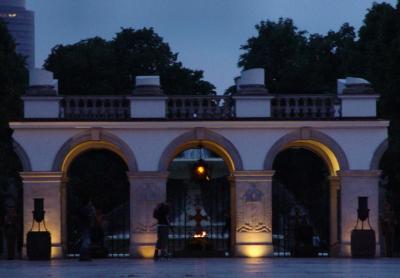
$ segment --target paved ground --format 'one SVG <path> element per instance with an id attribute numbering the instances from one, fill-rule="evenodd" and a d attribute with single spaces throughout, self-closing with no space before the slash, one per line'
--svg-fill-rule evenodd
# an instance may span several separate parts
<path id="1" fill-rule="evenodd" d="M 400 259 L 353 260 L 349 259 L 330 259 L 323 259 L 172 259 L 168 261 L 154 262 L 150 260 L 119 259 L 97 260 L 90 262 L 79 262 L 75 260 L 67 260 L 44 262 L 18 261 L 0 261 L 0 278 L 21 277 L 69 277 L 73 278 L 84 277 L 198 277 L 377 277 L 381 278 L 390 277 L 400 277 Z"/>

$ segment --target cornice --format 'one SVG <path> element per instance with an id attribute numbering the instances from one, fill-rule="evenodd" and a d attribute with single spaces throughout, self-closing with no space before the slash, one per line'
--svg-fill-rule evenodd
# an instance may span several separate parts
<path id="1" fill-rule="evenodd" d="M 140 121 L 118 122 L 98 122 L 52 121 L 13 122 L 10 123 L 10 127 L 15 130 L 24 129 L 88 129 L 95 128 L 118 129 L 157 129 L 161 130 L 170 129 L 191 129 L 196 127 L 212 129 L 293 129 L 305 127 L 324 129 L 335 129 L 339 128 L 344 129 L 387 128 L 390 122 L 386 120 L 335 120 L 333 121 Z"/>

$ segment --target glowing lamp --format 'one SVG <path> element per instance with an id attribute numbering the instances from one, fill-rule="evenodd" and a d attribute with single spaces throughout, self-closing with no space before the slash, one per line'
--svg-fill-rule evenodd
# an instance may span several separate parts
<path id="1" fill-rule="evenodd" d="M 201 160 L 198 160 L 194 167 L 194 177 L 199 180 L 209 180 L 208 173 L 208 169 L 206 164 L 204 160 L 203 159 L 199 159 Z"/>
<path id="2" fill-rule="evenodd" d="M 204 174 L 206 170 L 204 166 L 200 165 L 196 167 L 196 173 L 200 176 Z"/>

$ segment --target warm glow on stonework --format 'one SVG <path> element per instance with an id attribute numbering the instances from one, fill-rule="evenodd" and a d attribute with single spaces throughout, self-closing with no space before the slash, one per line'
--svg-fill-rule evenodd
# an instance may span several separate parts
<path id="1" fill-rule="evenodd" d="M 253 258 L 265 257 L 268 256 L 269 249 L 267 246 L 259 245 L 244 245 L 246 246 L 241 246 L 240 251 L 241 254 L 246 257 Z"/>
<path id="2" fill-rule="evenodd" d="M 108 142 L 100 140 L 98 141 L 91 140 L 80 144 L 74 147 L 66 156 L 64 160 L 61 168 L 64 173 L 68 170 L 69 166 L 74 159 L 82 153 L 89 150 L 102 149 L 106 149 L 111 151 L 117 154 L 127 163 L 127 161 L 123 152 L 118 148 L 114 145 Z"/>
<path id="3" fill-rule="evenodd" d="M 295 147 L 299 147 L 303 148 L 308 149 L 312 151 L 321 157 L 327 164 L 329 168 L 331 176 L 337 176 L 337 172 L 340 170 L 340 166 L 338 160 L 332 150 L 323 144 L 317 141 L 313 140 L 298 140 L 296 141 L 291 143 L 286 146 L 286 148 Z"/>
<path id="4" fill-rule="evenodd" d="M 155 250 L 155 246 L 139 246 L 141 247 L 137 247 L 137 252 L 140 257 L 144 258 L 149 259 L 153 258 Z"/>

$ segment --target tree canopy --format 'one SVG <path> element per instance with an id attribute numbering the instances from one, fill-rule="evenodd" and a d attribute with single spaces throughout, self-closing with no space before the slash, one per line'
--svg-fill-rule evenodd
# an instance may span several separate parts
<path id="1" fill-rule="evenodd" d="M 261 67 L 266 69 L 266 83 L 271 93 L 310 93 L 329 92 L 333 91 L 335 86 L 337 77 L 343 75 L 357 73 L 357 68 L 353 62 L 357 57 L 355 40 L 356 36 L 354 29 L 348 24 L 344 24 L 337 32 L 331 31 L 325 35 L 317 34 L 309 34 L 305 31 L 299 30 L 291 19 L 280 18 L 277 22 L 269 21 L 263 21 L 255 27 L 258 33 L 258 35 L 249 39 L 241 48 L 244 52 L 240 57 L 238 65 L 245 69 L 257 67 Z"/>
<path id="2" fill-rule="evenodd" d="M 136 30 L 131 28 L 123 28 L 112 40 L 108 41 L 98 37 L 86 39 L 71 45 L 58 45 L 53 48 L 44 65 L 46 69 L 52 71 L 59 82 L 59 89 L 61 94 L 69 95 L 80 94 L 128 94 L 133 90 L 135 76 L 144 75 L 160 75 L 162 86 L 166 94 L 215 94 L 215 86 L 203 79 L 203 71 L 186 68 L 178 60 L 178 54 L 172 52 L 169 45 L 151 28 L 145 28 Z"/>
<path id="3" fill-rule="evenodd" d="M 0 103 L 0 218 L 3 219 L 6 206 L 17 206 L 17 210 L 20 210 L 22 204 L 18 202 L 18 197 L 22 189 L 19 173 L 22 170 L 20 162 L 14 151 L 12 135 L 12 131 L 9 127 L 9 121 L 17 119 L 20 115 L 21 109 L 20 97 L 23 93 L 26 87 L 27 81 L 27 72 L 25 66 L 25 62 L 24 58 L 17 54 L 15 42 L 9 33 L 5 24 L 0 20 Z"/>
<path id="4" fill-rule="evenodd" d="M 19 117 L 21 110 L 21 102 L 20 98 L 24 92 L 26 87 L 28 78 L 27 71 L 25 67 L 25 59 L 16 53 L 16 46 L 12 37 L 9 33 L 5 24 L 0 19 L 0 83 L 1 87 L 0 94 L 1 94 L 0 101 L 0 116 L 1 126 L 7 124 L 9 120 L 15 119 Z"/>
<path id="5" fill-rule="evenodd" d="M 358 44 L 363 59 L 361 61 L 361 75 L 373 83 L 373 87 L 381 94 L 379 109 L 379 115 L 390 120 L 389 135 L 389 148 L 381 164 L 383 170 L 388 182 L 385 186 L 387 194 L 387 199 L 396 213 L 397 220 L 393 219 L 393 223 L 397 223 L 396 232 L 398 235 L 400 231 L 400 204 L 398 201 L 400 197 L 400 93 L 400 0 L 396 7 L 386 3 L 378 4 L 374 4 L 365 17 L 363 26 L 360 28 Z M 397 253 L 400 254 L 400 238 L 397 238 Z"/>
<path id="6" fill-rule="evenodd" d="M 9 127 L 9 121 L 17 119 L 20 115 L 21 109 L 21 102 L 20 98 L 25 90 L 27 83 L 27 72 L 25 66 L 25 62 L 24 58 L 16 53 L 16 46 L 14 41 L 9 33 L 5 24 L 0 20 L 0 91 L 1 95 L 0 100 L 0 179 L 6 179 L 9 177 L 13 177 L 18 176 L 17 168 L 19 163 L 14 153 L 12 145 L 12 132 Z"/>

